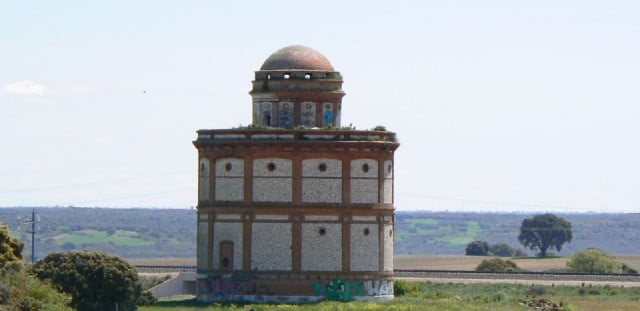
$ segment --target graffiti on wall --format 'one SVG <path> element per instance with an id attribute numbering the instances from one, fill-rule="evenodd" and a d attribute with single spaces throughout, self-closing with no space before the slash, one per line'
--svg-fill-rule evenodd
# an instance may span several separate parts
<path id="1" fill-rule="evenodd" d="M 366 291 L 368 296 L 377 296 L 392 295 L 394 294 L 393 289 L 393 280 L 369 280 L 365 282 Z"/>
<path id="2" fill-rule="evenodd" d="M 334 301 L 351 301 L 357 296 L 376 296 L 393 295 L 393 280 L 348 280 L 334 279 L 323 284 L 322 282 L 317 282 L 313 283 L 315 294 L 319 296 L 325 296 L 327 300 Z"/>
<path id="3" fill-rule="evenodd" d="M 255 294 L 259 291 L 258 286 L 254 283 L 250 285 L 232 280 L 226 279 L 206 279 L 198 282 L 199 289 L 198 292 L 201 293 L 205 293 L 215 300 L 224 299 L 234 295 L 248 295 Z"/>

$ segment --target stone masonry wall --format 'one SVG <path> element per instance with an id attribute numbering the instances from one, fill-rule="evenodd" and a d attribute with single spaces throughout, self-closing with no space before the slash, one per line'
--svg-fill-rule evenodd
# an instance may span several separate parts
<path id="1" fill-rule="evenodd" d="M 292 202 L 292 161 L 287 159 L 275 158 L 254 159 L 253 166 L 253 190 L 252 188 L 253 201 L 260 202 Z"/>
<path id="2" fill-rule="evenodd" d="M 351 241 L 350 250 L 351 248 L 350 269 L 352 271 L 379 271 L 379 235 L 378 224 L 361 224 L 353 223 L 351 226 Z"/>
<path id="3" fill-rule="evenodd" d="M 251 269 L 259 271 L 272 270 L 291 270 L 292 266 L 291 259 L 291 250 L 292 246 L 291 227 L 291 223 L 252 223 L 252 229 L 251 252 Z"/>
<path id="4" fill-rule="evenodd" d="M 233 241 L 233 269 L 238 270 L 242 269 L 242 261 L 243 255 L 242 251 L 243 239 L 242 231 L 243 224 L 239 222 L 238 223 L 226 222 L 216 222 L 214 223 L 213 259 L 213 267 L 216 269 L 221 269 L 219 260 L 220 254 L 220 241 Z"/>
<path id="5" fill-rule="evenodd" d="M 302 263 L 301 268 L 304 271 L 341 271 L 342 267 L 342 233 L 341 224 L 329 223 L 302 223 L 302 239 L 301 259 Z"/>
<path id="6" fill-rule="evenodd" d="M 342 163 L 340 160 L 321 158 L 319 159 L 308 159 L 302 161 L 302 201 L 306 203 L 342 203 Z"/>

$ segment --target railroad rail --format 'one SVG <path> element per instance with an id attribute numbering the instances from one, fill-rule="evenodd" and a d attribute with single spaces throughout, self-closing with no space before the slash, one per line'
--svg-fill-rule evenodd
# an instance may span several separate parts
<path id="1" fill-rule="evenodd" d="M 531 272 L 525 271 L 503 272 L 492 272 L 461 270 L 438 270 L 416 269 L 394 269 L 395 277 L 404 278 L 423 278 L 427 279 L 431 278 L 456 279 L 490 279 L 494 280 L 507 279 L 558 281 L 597 281 L 636 282 L 640 282 L 640 274 L 600 274 L 586 273 L 564 272 Z M 154 273 L 173 272 L 196 272 L 196 266 L 186 265 L 135 265 L 134 267 L 140 272 Z"/>
<path id="2" fill-rule="evenodd" d="M 418 278 L 469 279 L 506 280 L 510 279 L 515 280 L 533 280 L 556 281 L 580 281 L 591 282 L 595 281 L 600 282 L 640 282 L 640 274 L 602 274 L 586 273 L 564 272 L 531 272 L 525 271 L 503 272 L 490 272 L 462 270 L 429 270 L 407 269 L 396 269 L 394 272 L 396 277 L 405 278 Z"/>

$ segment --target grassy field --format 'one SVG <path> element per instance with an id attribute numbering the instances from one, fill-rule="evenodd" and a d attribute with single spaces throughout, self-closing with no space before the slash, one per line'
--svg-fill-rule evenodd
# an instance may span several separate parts
<path id="1" fill-rule="evenodd" d="M 76 231 L 72 233 L 66 233 L 58 235 L 53 238 L 57 245 L 63 245 L 67 243 L 73 243 L 74 245 L 78 245 L 106 243 L 112 243 L 118 246 L 146 246 L 155 244 L 155 241 L 140 239 L 138 233 L 133 231 L 118 230 L 111 234 L 106 231 L 90 230 L 82 230 L 80 231 Z"/>
<path id="2" fill-rule="evenodd" d="M 394 255 L 394 265 L 396 269 L 419 269 L 442 270 L 473 270 L 485 259 L 489 259 L 494 257 L 453 255 Z M 566 267 L 566 262 L 571 258 L 567 257 L 555 257 L 545 258 L 530 257 L 526 258 L 517 258 L 509 259 L 516 263 L 521 269 L 528 271 L 546 271 L 562 269 Z M 195 258 L 151 258 L 147 259 L 128 259 L 128 262 L 134 265 L 196 265 Z M 616 255 L 616 258 L 633 268 L 640 270 L 640 256 L 632 255 Z"/>
<path id="3" fill-rule="evenodd" d="M 442 270 L 473 270 L 485 259 L 489 259 L 494 257 L 476 256 L 450 255 L 396 255 L 394 258 L 394 267 L 397 269 L 419 269 Z M 557 270 L 566 268 L 566 263 L 571 257 L 552 257 L 546 258 L 528 257 L 526 258 L 510 258 L 510 260 L 516 263 L 519 268 L 528 271 L 544 271 Z M 630 255 L 615 255 L 619 260 L 635 269 L 640 270 L 640 256 Z"/>
<path id="4" fill-rule="evenodd" d="M 591 287 L 541 286 L 490 284 L 460 284 L 408 283 L 404 282 L 400 287 L 405 291 L 405 295 L 396 297 L 393 301 L 380 303 L 349 302 L 345 303 L 333 302 L 325 302 L 301 305 L 281 304 L 201 304 L 194 301 L 192 297 L 181 297 L 171 300 L 161 301 L 154 306 L 140 308 L 141 311 L 186 310 L 204 310 L 208 311 L 219 310 L 335 310 L 532 310 L 524 305 L 532 301 L 547 301 L 563 307 L 563 310 L 640 310 L 640 288 L 622 288 L 606 286 Z"/>

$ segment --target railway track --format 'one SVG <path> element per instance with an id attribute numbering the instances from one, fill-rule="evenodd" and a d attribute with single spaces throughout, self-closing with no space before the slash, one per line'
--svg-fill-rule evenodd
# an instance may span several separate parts
<path id="1" fill-rule="evenodd" d="M 540 272 L 526 272 L 522 271 L 516 272 L 486 272 L 459 270 L 423 270 L 401 269 L 393 270 L 397 278 L 435 279 L 463 279 L 486 280 L 512 280 L 558 282 L 621 282 L 638 283 L 640 286 L 640 275 L 618 274 L 601 274 L 579 273 Z"/>
<path id="2" fill-rule="evenodd" d="M 411 279 L 438 280 L 468 280 L 507 281 L 512 280 L 533 281 L 557 282 L 560 284 L 564 282 L 588 282 L 605 283 L 609 282 L 633 284 L 640 287 L 640 274 L 633 275 L 627 274 L 600 274 L 578 273 L 540 272 L 527 272 L 523 271 L 515 272 L 485 272 L 462 270 L 435 270 L 413 269 L 396 269 L 394 272 L 396 278 Z M 174 265 L 136 265 L 134 266 L 139 272 L 148 273 L 181 272 L 196 272 L 196 266 Z"/>

